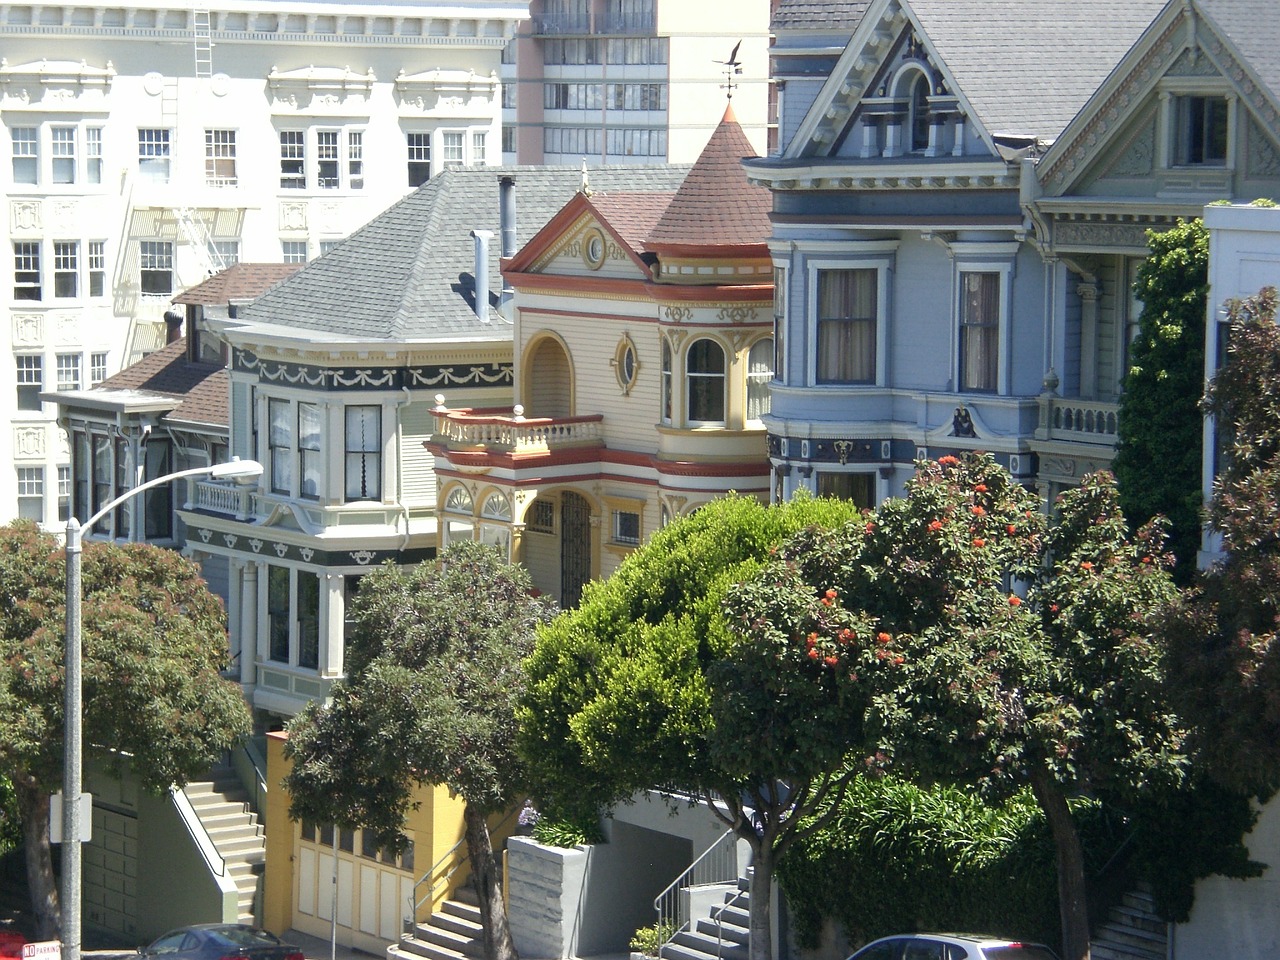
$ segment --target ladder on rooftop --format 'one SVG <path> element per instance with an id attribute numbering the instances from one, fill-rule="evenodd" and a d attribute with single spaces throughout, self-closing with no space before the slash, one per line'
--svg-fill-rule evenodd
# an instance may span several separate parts
<path id="1" fill-rule="evenodd" d="M 192 14 L 195 74 L 197 78 L 212 78 L 212 55 L 211 22 L 210 11 L 206 8 L 194 8 Z"/>

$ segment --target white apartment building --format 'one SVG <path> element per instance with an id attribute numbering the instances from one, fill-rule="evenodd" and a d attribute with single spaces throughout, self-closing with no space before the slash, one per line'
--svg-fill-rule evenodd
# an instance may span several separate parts
<path id="1" fill-rule="evenodd" d="M 445 166 L 500 163 L 500 59 L 504 48 L 528 13 L 527 0 L 299 2 L 295 0 L 219 0 L 194 6 L 154 0 L 117 5 L 96 2 L 0 6 L 0 183 L 5 195 L 0 263 L 0 294 L 7 318 L 0 372 L 0 454 L 0 523 L 21 515 L 57 528 L 69 511 L 71 478 L 68 443 L 41 391 L 89 387 L 164 343 L 163 317 L 174 295 L 234 261 L 301 262 L 316 257 Z M 104 484 L 125 485 L 125 476 L 95 478 Z"/>
<path id="2" fill-rule="evenodd" d="M 716 127 L 728 93 L 741 127 L 758 154 L 766 153 L 767 129 L 774 124 L 769 93 L 769 0 L 530 0 L 531 15 L 503 56 L 503 154 L 505 163 L 613 163 L 694 162 Z"/>

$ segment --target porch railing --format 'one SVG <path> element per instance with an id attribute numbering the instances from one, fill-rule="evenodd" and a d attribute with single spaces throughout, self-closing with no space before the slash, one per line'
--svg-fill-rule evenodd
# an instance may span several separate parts
<path id="1" fill-rule="evenodd" d="M 1101 445 L 1114 446 L 1117 439 L 1118 403 L 1061 398 L 1048 393 L 1039 397 L 1040 410 L 1037 440 L 1063 440 Z"/>
<path id="2" fill-rule="evenodd" d="M 254 487 L 214 480 L 197 478 L 188 478 L 187 483 L 186 508 L 205 510 L 235 517 L 240 520 L 247 520 L 252 515 Z"/>
<path id="3" fill-rule="evenodd" d="M 657 914 L 657 930 L 664 946 L 668 943 L 689 924 L 692 918 L 685 915 L 686 892 L 692 887 L 735 882 L 738 878 L 736 835 L 733 830 L 727 830 L 701 854 L 654 899 L 654 908 Z"/>
<path id="4" fill-rule="evenodd" d="M 461 448 L 485 448 L 523 452 L 533 452 L 555 448 L 599 443 L 603 438 L 603 415 L 556 418 L 524 418 L 519 407 L 515 407 L 511 416 L 474 413 L 468 410 L 438 410 L 434 413 L 437 436 L 451 446 Z"/>

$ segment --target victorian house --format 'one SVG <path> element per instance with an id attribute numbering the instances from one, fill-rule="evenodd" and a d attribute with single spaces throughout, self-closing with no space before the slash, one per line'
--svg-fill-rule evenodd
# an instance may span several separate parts
<path id="1" fill-rule="evenodd" d="M 431 444 L 440 490 L 437 509 L 440 541 L 474 537 L 499 544 L 530 570 L 536 586 L 566 605 L 575 605 L 587 580 L 609 576 L 624 557 L 662 525 L 731 490 L 764 498 L 769 494 L 764 425 L 774 367 L 772 328 L 772 268 L 767 247 L 769 194 L 747 184 L 739 159 L 755 153 L 729 108 L 677 193 L 599 192 L 595 176 L 502 270 L 513 297 L 516 407 L 503 410 L 470 410 L 454 390 L 443 390 Z"/>
<path id="2" fill-rule="evenodd" d="M 1278 192 L 1276 104 L 1264 74 L 1271 59 L 1249 32 L 1258 4 L 1143 0 L 1118 6 L 1093 1 L 1003 5 L 995 18 L 988 4 L 963 0 L 871 0 L 838 57 L 812 41 L 815 31 L 781 30 L 775 59 L 784 87 L 782 129 L 790 135 L 781 157 L 746 162 L 750 178 L 774 191 L 771 251 L 777 272 L 779 364 L 768 427 L 771 460 L 783 497 L 802 487 L 872 504 L 900 490 L 917 457 L 973 449 L 989 450 L 1019 478 L 1038 484 L 1045 496 L 1111 460 L 1125 352 L 1140 310 L 1129 292 L 1134 270 L 1145 253 L 1145 232 L 1197 214 L 1207 200 Z M 796 5 L 783 0 L 778 17 Z"/>

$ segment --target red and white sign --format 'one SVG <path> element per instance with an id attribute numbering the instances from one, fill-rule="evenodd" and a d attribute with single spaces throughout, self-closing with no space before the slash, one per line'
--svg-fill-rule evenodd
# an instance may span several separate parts
<path id="1" fill-rule="evenodd" d="M 57 940 L 50 941 L 28 942 L 22 946 L 22 960 L 61 960 L 62 950 L 61 941 Z"/>

